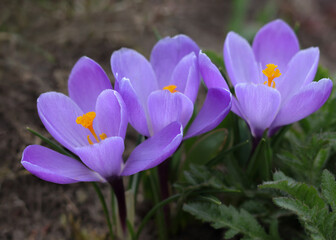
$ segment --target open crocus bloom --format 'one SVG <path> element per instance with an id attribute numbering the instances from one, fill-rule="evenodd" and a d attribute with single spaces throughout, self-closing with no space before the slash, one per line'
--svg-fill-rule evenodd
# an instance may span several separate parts
<path id="1" fill-rule="evenodd" d="M 212 72 L 215 67 L 211 62 L 199 49 L 195 42 L 185 35 L 178 35 L 172 38 L 168 37 L 161 40 L 153 47 L 149 63 L 141 54 L 133 50 L 124 48 L 113 53 L 111 59 L 111 67 L 116 80 L 116 89 L 122 96 L 128 108 L 129 118 L 130 123 L 137 131 L 146 136 L 152 136 L 172 122 L 176 121 L 181 123 L 184 128 L 191 118 L 200 83 L 200 71 L 206 84 L 211 76 Z M 209 88 L 207 96 L 202 108 L 189 128 L 185 138 L 196 136 L 206 132 L 214 128 L 225 118 L 231 107 L 231 96 L 230 92 L 223 88 L 206 85 Z M 202 65 L 198 63 L 200 58 L 207 58 L 208 61 L 203 61 Z"/>
<path id="2" fill-rule="evenodd" d="M 119 93 L 111 89 L 111 84 L 105 73 L 97 63 L 90 59 L 84 57 L 79 60 L 72 70 L 69 80 L 69 97 L 63 94 L 54 92 L 43 93 L 38 99 L 37 104 L 39 116 L 47 130 L 59 143 L 79 157 L 81 161 L 75 159 L 38 145 L 31 145 L 24 150 L 21 163 L 29 171 L 43 180 L 63 184 L 81 181 L 108 181 L 116 176 L 129 175 L 156 166 L 171 155 L 179 145 L 182 140 L 182 129 L 181 124 L 174 122 L 166 127 L 134 149 L 126 164 L 123 163 L 122 156 L 124 149 L 124 141 L 128 120 L 125 103 Z"/>
<path id="3" fill-rule="evenodd" d="M 233 99 L 232 111 L 244 119 L 250 127 L 253 137 L 260 138 L 265 130 L 269 129 L 268 135 L 274 134 L 279 127 L 292 123 L 306 117 L 320 108 L 325 102 L 331 93 L 332 87 L 332 81 L 329 79 L 323 79 L 317 82 L 313 82 L 314 77 L 317 70 L 319 57 L 319 49 L 315 47 L 299 50 L 299 44 L 296 36 L 292 29 L 282 20 L 276 20 L 267 24 L 259 30 L 254 39 L 252 48 L 246 40 L 234 32 L 230 32 L 227 36 L 224 45 L 224 59 L 228 75 L 235 90 L 235 96 Z M 216 84 L 220 87 L 224 83 L 220 81 Z"/>

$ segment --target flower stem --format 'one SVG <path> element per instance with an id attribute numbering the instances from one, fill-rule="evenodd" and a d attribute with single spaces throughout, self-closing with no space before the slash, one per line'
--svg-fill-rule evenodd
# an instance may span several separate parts
<path id="1" fill-rule="evenodd" d="M 118 204 L 119 213 L 119 217 L 122 229 L 125 235 L 126 233 L 126 218 L 127 214 L 125 197 L 125 193 L 123 181 L 121 177 L 112 177 L 108 179 L 107 179 L 111 186 L 115 194 Z"/>
<path id="2" fill-rule="evenodd" d="M 260 137 L 252 137 L 252 147 L 250 155 L 252 156 L 254 153 L 260 142 L 262 138 Z"/>
<path id="3" fill-rule="evenodd" d="M 158 174 L 160 185 L 161 200 L 167 199 L 169 196 L 169 172 L 170 162 L 171 158 L 168 158 L 168 159 L 161 163 L 158 167 Z M 164 206 L 163 212 L 164 210 L 165 219 L 166 223 L 169 223 L 170 211 L 169 206 Z"/>
<path id="4" fill-rule="evenodd" d="M 112 227 L 112 226 L 108 209 L 103 195 L 100 189 L 96 183 L 94 182 L 92 182 L 92 186 L 93 186 L 100 200 L 101 204 L 102 205 L 105 216 L 108 226 L 111 240 L 115 239 L 114 238 Z"/>
<path id="5" fill-rule="evenodd" d="M 152 216 L 155 214 L 158 209 L 173 201 L 177 199 L 182 195 L 180 194 L 176 194 L 156 204 L 147 214 L 143 219 L 141 222 L 136 234 L 135 239 L 137 240 L 139 237 L 143 229 Z"/>
<path id="6" fill-rule="evenodd" d="M 158 175 L 156 170 L 155 168 L 150 171 L 150 182 L 153 194 L 153 196 L 154 204 L 158 204 L 160 201 L 160 190 L 158 184 L 157 185 L 158 179 Z M 156 214 L 156 221 L 158 229 L 158 239 L 162 240 L 166 240 L 167 238 L 167 234 L 165 221 L 163 212 L 161 211 L 157 211 Z"/>

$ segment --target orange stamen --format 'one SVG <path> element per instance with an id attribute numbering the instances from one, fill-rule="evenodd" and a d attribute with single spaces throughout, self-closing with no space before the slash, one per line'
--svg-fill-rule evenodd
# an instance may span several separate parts
<path id="1" fill-rule="evenodd" d="M 275 78 L 282 76 L 279 69 L 277 69 L 278 66 L 274 64 L 267 64 L 265 69 L 261 71 L 264 72 L 262 73 L 268 77 L 268 80 L 264 82 L 265 86 L 266 84 L 270 87 L 276 88 L 275 87 L 274 77 Z M 272 84 L 273 82 L 273 86 Z"/>
<path id="2" fill-rule="evenodd" d="M 104 133 L 103 133 L 99 135 L 101 140 L 103 140 L 107 138 L 107 135 Z"/>
<path id="3" fill-rule="evenodd" d="M 81 125 L 89 130 L 97 142 L 98 143 L 100 142 L 98 137 L 93 128 L 93 121 L 95 118 L 96 117 L 96 113 L 94 112 L 89 112 L 81 116 L 77 117 L 76 122 L 77 124 L 81 124 Z M 101 133 L 103 134 L 100 134 L 100 139 L 103 140 L 107 137 L 105 133 Z M 88 142 L 92 145 L 93 143 L 88 134 L 87 138 Z"/>
<path id="4" fill-rule="evenodd" d="M 179 92 L 176 90 L 177 86 L 175 85 L 170 85 L 163 87 L 163 90 L 167 90 L 171 92 L 172 93 Z"/>

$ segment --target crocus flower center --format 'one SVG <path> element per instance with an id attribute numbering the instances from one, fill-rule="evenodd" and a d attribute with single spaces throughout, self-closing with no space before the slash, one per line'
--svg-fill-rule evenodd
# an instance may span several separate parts
<path id="1" fill-rule="evenodd" d="M 280 71 L 277 68 L 278 66 L 274 64 L 267 64 L 265 69 L 261 71 L 264 72 L 262 73 L 268 77 L 268 80 L 264 82 L 265 86 L 266 84 L 270 87 L 272 86 L 274 89 L 275 87 L 274 77 L 275 78 L 280 77 L 281 75 Z M 273 85 L 272 84 L 273 82 Z"/>
<path id="2" fill-rule="evenodd" d="M 178 90 L 176 90 L 177 86 L 175 85 L 169 85 L 164 87 L 163 86 L 163 90 L 167 90 L 171 92 L 172 93 L 178 92 Z"/>
<path id="3" fill-rule="evenodd" d="M 76 122 L 77 124 L 81 124 L 81 125 L 89 130 L 98 143 L 100 142 L 98 137 L 93 128 L 93 120 L 95 119 L 96 115 L 96 113 L 94 112 L 89 112 L 81 116 L 77 117 Z M 100 139 L 103 140 L 107 137 L 105 133 L 103 133 L 99 135 Z M 92 145 L 93 143 L 91 140 L 89 134 L 87 137 L 88 142 Z"/>

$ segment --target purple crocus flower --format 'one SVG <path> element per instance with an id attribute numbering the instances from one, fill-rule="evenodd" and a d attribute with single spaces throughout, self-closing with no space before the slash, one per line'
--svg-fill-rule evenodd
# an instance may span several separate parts
<path id="1" fill-rule="evenodd" d="M 189 138 L 206 132 L 216 127 L 224 118 L 230 110 L 231 106 L 231 96 L 230 92 L 223 88 L 207 85 L 211 80 L 212 72 L 217 70 L 208 58 L 201 52 L 195 42 L 185 35 L 178 35 L 172 38 L 167 37 L 159 41 L 153 48 L 149 62 L 140 54 L 133 50 L 124 48 L 113 53 L 111 59 L 111 67 L 116 80 L 116 89 L 122 96 L 128 108 L 130 124 L 139 132 L 143 135 L 148 136 L 154 135 L 163 128 L 172 122 L 176 121 L 181 123 L 184 128 L 187 125 L 193 113 L 195 100 L 197 96 L 200 83 L 200 72 L 208 88 L 207 96 L 202 108 L 190 126 L 185 138 Z"/>
<path id="2" fill-rule="evenodd" d="M 227 71 L 235 91 L 235 96 L 233 99 L 232 111 L 244 119 L 250 127 L 252 134 L 255 138 L 260 138 L 265 130 L 269 129 L 268 135 L 274 134 L 280 127 L 297 121 L 304 118 L 319 109 L 325 102 L 331 93 L 332 87 L 332 81 L 329 79 L 322 79 L 317 82 L 313 82 L 314 77 L 317 70 L 319 57 L 319 49 L 316 47 L 300 50 L 298 40 L 294 32 L 286 23 L 281 20 L 276 20 L 267 24 L 259 30 L 255 37 L 251 47 L 245 39 L 233 32 L 228 33 L 224 45 L 224 59 Z M 220 79 L 214 84 L 221 87 L 227 86 L 222 79 Z"/>
<path id="3" fill-rule="evenodd" d="M 51 92 L 42 94 L 38 99 L 37 103 L 38 113 L 44 125 L 49 132 L 57 141 L 80 158 L 81 162 L 42 146 L 36 145 L 29 146 L 24 150 L 21 163 L 29 171 L 43 180 L 61 184 L 65 184 L 83 181 L 107 181 L 111 183 L 112 179 L 125 175 L 130 175 L 154 167 L 170 156 L 176 149 L 182 140 L 182 125 L 175 122 L 164 128 L 135 148 L 124 165 L 122 158 L 124 150 L 124 141 L 128 120 L 125 103 L 119 93 L 113 90 L 110 81 L 100 66 L 90 58 L 82 57 L 77 63 L 72 70 L 69 80 L 69 97 L 61 93 Z"/>

